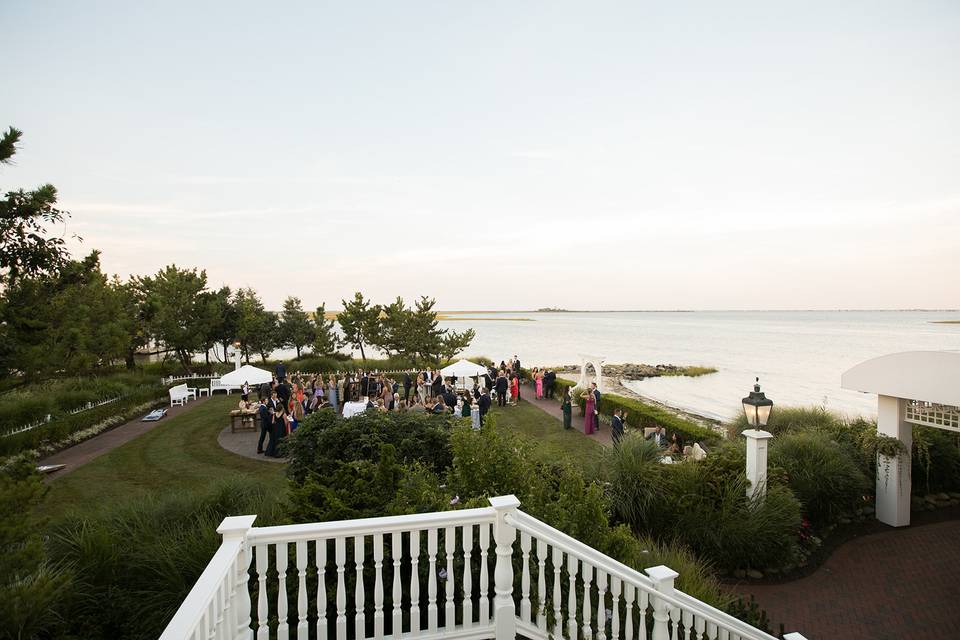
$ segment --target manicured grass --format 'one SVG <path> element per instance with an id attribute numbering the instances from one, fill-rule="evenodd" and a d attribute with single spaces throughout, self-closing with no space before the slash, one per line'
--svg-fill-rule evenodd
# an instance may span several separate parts
<path id="1" fill-rule="evenodd" d="M 531 442 L 535 447 L 535 453 L 543 460 L 549 462 L 565 461 L 581 467 L 588 478 L 595 477 L 600 463 L 604 447 L 600 444 L 588 438 L 575 429 L 564 430 L 560 421 L 535 406 L 521 401 L 517 406 L 501 408 L 495 407 L 491 411 L 496 418 L 498 428 L 512 430 Z"/>
<path id="2" fill-rule="evenodd" d="M 53 518 L 72 510 L 88 512 L 106 504 L 152 493 L 169 493 L 202 488 L 218 480 L 240 476 L 252 477 L 281 492 L 285 485 L 285 465 L 248 459 L 226 451 L 217 443 L 217 435 L 229 421 L 228 413 L 236 403 L 236 397 L 217 396 L 161 424 L 155 429 L 98 458 L 50 484 L 50 491 L 42 509 L 43 514 Z"/>

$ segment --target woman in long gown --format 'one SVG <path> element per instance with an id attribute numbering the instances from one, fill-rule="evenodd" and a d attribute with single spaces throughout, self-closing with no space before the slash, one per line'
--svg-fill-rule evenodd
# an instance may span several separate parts
<path id="1" fill-rule="evenodd" d="M 334 375 L 330 375 L 328 383 L 328 391 L 327 398 L 332 407 L 335 412 L 339 412 L 338 395 L 339 390 L 336 379 Z M 322 385 L 322 377 L 317 384 Z"/>
<path id="2" fill-rule="evenodd" d="M 543 373 L 536 369 L 534 374 L 536 387 L 536 399 L 543 399 Z"/>
<path id="3" fill-rule="evenodd" d="M 572 403 L 570 395 L 569 388 L 565 388 L 564 394 L 561 405 L 563 416 L 563 429 L 570 429 L 572 425 Z"/>
<path id="4" fill-rule="evenodd" d="M 589 390 L 580 396 L 585 399 L 586 402 L 584 420 L 584 433 L 589 435 L 595 432 L 596 428 L 595 401 L 595 397 L 593 393 Z"/>
<path id="5" fill-rule="evenodd" d="M 511 382 L 511 398 L 513 404 L 517 404 L 518 399 L 519 395 L 519 376 L 513 375 Z"/>

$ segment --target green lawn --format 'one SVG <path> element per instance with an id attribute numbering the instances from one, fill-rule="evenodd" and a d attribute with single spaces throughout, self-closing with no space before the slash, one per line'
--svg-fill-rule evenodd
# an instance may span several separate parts
<path id="1" fill-rule="evenodd" d="M 234 407 L 235 398 L 217 396 L 161 424 L 157 428 L 100 457 L 50 484 L 50 494 L 41 509 L 43 514 L 54 517 L 72 510 L 93 511 L 100 505 L 131 499 L 150 493 L 174 492 L 200 488 L 221 479 L 243 475 L 255 478 L 280 492 L 284 490 L 284 465 L 248 459 L 225 451 L 217 443 L 217 435 L 227 423 L 227 412 Z M 597 469 L 603 447 L 574 430 L 563 430 L 560 421 L 531 405 L 523 402 L 516 406 L 493 410 L 499 428 L 514 431 L 534 443 L 536 454 L 546 461 L 566 460 L 583 468 L 590 476 Z"/>
<path id="2" fill-rule="evenodd" d="M 42 508 L 43 514 L 54 517 L 72 510 L 92 511 L 102 504 L 129 499 L 152 492 L 172 492 L 200 488 L 220 479 L 241 476 L 252 477 L 277 488 L 278 492 L 283 490 L 285 465 L 248 459 L 226 451 L 217 443 L 217 435 L 228 422 L 228 413 L 235 405 L 236 397 L 216 396 L 208 401 L 162 423 L 153 430 L 98 458 L 50 484 L 50 492 Z"/>
<path id="3" fill-rule="evenodd" d="M 604 449 L 602 445 L 588 438 L 575 429 L 565 430 L 559 420 L 527 402 L 520 402 L 517 406 L 501 408 L 495 406 L 491 413 L 496 416 L 498 428 L 514 430 L 535 445 L 535 452 L 542 460 L 553 462 L 564 460 L 581 467 L 588 477 L 595 477 Z"/>

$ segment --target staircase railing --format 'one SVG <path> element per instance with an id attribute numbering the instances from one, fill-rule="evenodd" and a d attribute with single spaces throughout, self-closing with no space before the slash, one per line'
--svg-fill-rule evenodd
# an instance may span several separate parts
<path id="1" fill-rule="evenodd" d="M 299 638 L 326 640 L 481 638 L 513 639 L 518 635 L 534 639 L 665 640 L 675 639 L 768 640 L 777 639 L 674 588 L 677 573 L 660 565 L 641 573 L 520 511 L 515 496 L 492 497 L 489 507 L 434 513 L 272 527 L 253 527 L 255 515 L 226 518 L 217 531 L 223 535 L 223 543 L 164 631 L 161 640 L 257 640 Z"/>

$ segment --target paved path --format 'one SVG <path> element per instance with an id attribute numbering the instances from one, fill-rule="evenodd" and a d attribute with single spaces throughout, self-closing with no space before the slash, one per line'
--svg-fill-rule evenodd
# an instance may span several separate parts
<path id="1" fill-rule="evenodd" d="M 249 429 L 245 429 L 232 432 L 229 424 L 218 434 L 218 442 L 222 448 L 232 453 L 249 458 L 262 461 L 281 463 L 286 462 L 286 458 L 276 458 L 256 453 L 260 432 L 259 428 L 255 430 Z"/>
<path id="2" fill-rule="evenodd" d="M 204 397 L 192 401 L 183 406 L 167 407 L 167 416 L 159 421 L 151 422 L 142 422 L 142 415 L 123 424 L 41 460 L 39 465 L 48 465 L 65 464 L 66 468 L 44 475 L 44 482 L 50 482 L 65 475 L 104 454 L 163 424 L 171 418 L 209 399 Z"/>
<path id="3" fill-rule="evenodd" d="M 535 388 L 531 385 L 525 385 L 521 392 L 521 399 L 538 408 L 562 422 L 563 417 L 559 401 L 546 399 L 540 400 L 536 398 Z M 611 433 L 609 425 L 604 424 L 601 429 L 585 437 L 596 441 L 604 445 L 612 445 Z M 571 426 L 583 434 L 583 427 L 584 419 L 580 414 L 579 408 L 575 405 L 573 408 Z"/>
<path id="4" fill-rule="evenodd" d="M 837 548 L 823 565 L 810 576 L 783 584 L 741 584 L 732 588 L 743 596 L 754 595 L 759 606 L 766 609 L 775 630 L 783 623 L 787 631 L 798 631 L 810 640 L 905 639 L 920 640 L 956 637 L 960 628 L 960 608 L 957 604 L 957 590 L 960 585 L 960 519 L 943 522 L 888 530 L 854 539 Z"/>

